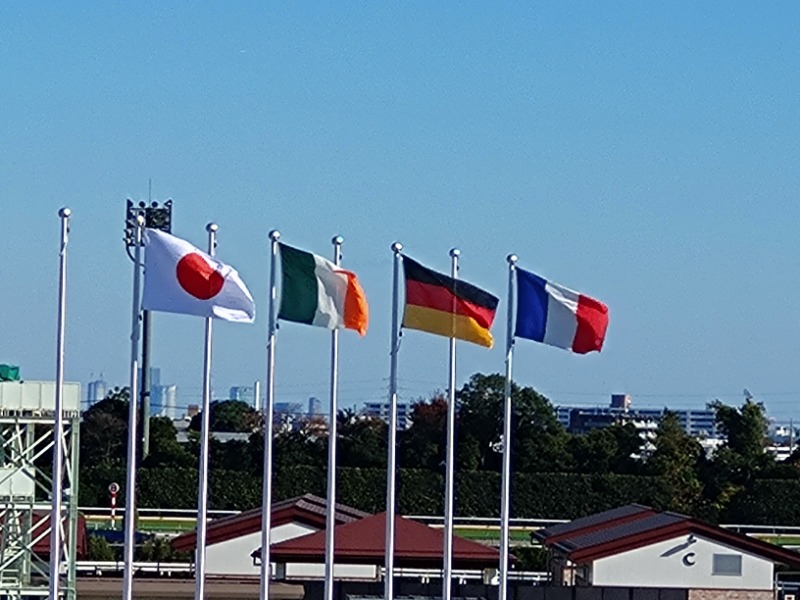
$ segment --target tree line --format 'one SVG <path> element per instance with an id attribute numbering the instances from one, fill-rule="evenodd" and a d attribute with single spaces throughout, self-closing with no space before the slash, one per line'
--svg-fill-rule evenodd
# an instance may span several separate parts
<path id="1" fill-rule="evenodd" d="M 550 401 L 533 389 L 512 384 L 512 517 L 571 518 L 631 502 L 639 502 L 713 521 L 800 524 L 800 511 L 790 501 L 800 489 L 800 456 L 796 453 L 781 463 L 766 451 L 768 423 L 763 405 L 750 399 L 735 407 L 716 401 L 709 403 L 725 442 L 710 456 L 681 427 L 677 415 L 666 411 L 648 448 L 631 422 L 620 422 L 582 434 L 570 434 L 559 421 Z M 456 510 L 458 515 L 491 517 L 498 515 L 502 444 L 503 375 L 474 374 L 457 393 Z M 260 505 L 263 446 L 263 427 L 260 415 L 242 401 L 213 402 L 210 417 L 212 430 L 245 432 L 247 439 L 210 442 L 211 508 L 244 510 Z M 447 402 L 441 393 L 412 404 L 410 428 L 398 432 L 399 510 L 406 514 L 442 514 Z M 385 509 L 387 426 L 382 420 L 345 410 L 337 414 L 339 501 L 373 512 Z M 163 417 L 151 418 L 149 455 L 142 461 L 138 479 L 140 507 L 195 508 L 199 439 L 199 416 L 192 419 L 188 443 L 179 443 L 173 422 Z M 110 480 L 124 481 L 128 407 L 128 391 L 118 388 L 84 413 L 81 429 L 81 505 L 106 505 Z M 277 419 L 273 432 L 275 500 L 308 492 L 324 495 L 327 453 L 327 428 L 319 418 Z"/>

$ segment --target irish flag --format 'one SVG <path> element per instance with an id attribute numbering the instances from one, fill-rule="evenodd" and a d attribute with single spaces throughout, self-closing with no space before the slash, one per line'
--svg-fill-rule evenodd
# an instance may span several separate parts
<path id="1" fill-rule="evenodd" d="M 332 329 L 346 328 L 356 330 L 362 337 L 366 333 L 368 322 L 368 306 L 364 292 L 354 273 L 341 269 L 331 262 L 317 255 L 294 248 L 281 243 L 279 247 L 281 260 L 282 279 L 280 308 L 278 318 L 283 320 L 297 322 Z"/>

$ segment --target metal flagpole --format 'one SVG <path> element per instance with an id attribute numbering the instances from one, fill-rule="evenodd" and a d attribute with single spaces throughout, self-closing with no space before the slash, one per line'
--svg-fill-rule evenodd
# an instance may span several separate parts
<path id="1" fill-rule="evenodd" d="M 455 401 L 456 369 L 456 338 L 451 335 L 449 342 L 450 353 L 449 368 L 448 401 L 446 447 L 445 515 L 443 589 L 442 600 L 451 600 L 452 568 L 453 537 L 454 499 L 454 462 L 455 440 L 455 416 L 456 412 Z M 450 250 L 451 262 L 451 278 L 458 279 L 458 259 L 461 251 L 454 247 Z M 455 306 L 453 306 L 453 315 L 455 318 Z"/>
<path id="2" fill-rule="evenodd" d="M 201 437 L 198 494 L 198 506 L 195 569 L 195 600 L 204 600 L 207 526 L 207 508 L 208 486 L 209 455 L 210 419 L 211 387 L 212 333 L 212 317 L 205 317 L 205 326 L 204 356 L 203 377 L 203 393 L 201 419 Z M 208 254 L 214 257 L 216 245 L 216 234 L 219 226 L 215 223 L 210 223 L 205 227 L 208 234 Z"/>
<path id="3" fill-rule="evenodd" d="M 269 304 L 267 357 L 266 397 L 263 409 L 264 438 L 262 501 L 261 563 L 260 600 L 267 600 L 269 596 L 269 584 L 271 572 L 270 563 L 270 542 L 272 487 L 272 442 L 274 399 L 274 379 L 276 328 L 275 303 L 277 298 L 276 287 L 276 271 L 280 232 L 274 229 L 269 235 L 271 242 L 271 262 Z"/>
<path id="4" fill-rule="evenodd" d="M 326 527 L 324 600 L 334 600 L 334 565 L 335 559 L 334 544 L 336 489 L 336 461 L 338 398 L 338 343 L 339 331 L 335 328 L 331 334 L 331 364 L 328 454 L 327 485 L 327 504 Z M 336 236 L 331 240 L 334 247 L 334 264 L 339 267 L 341 260 L 341 246 L 344 240 L 343 236 Z"/>
<path id="5" fill-rule="evenodd" d="M 499 600 L 507 600 L 509 537 L 510 500 L 511 458 L 511 431 L 512 409 L 511 391 L 513 350 L 514 346 L 513 328 L 514 290 L 514 280 L 515 266 L 518 259 L 516 255 L 510 254 L 507 258 L 509 273 L 508 285 L 505 376 L 503 435 L 501 506 L 500 556 L 499 563 Z"/>
<path id="6" fill-rule="evenodd" d="M 134 241 L 135 245 L 134 258 L 131 349 L 128 438 L 127 447 L 127 466 L 125 496 L 124 558 L 123 600 L 132 600 L 133 567 L 135 544 L 135 505 L 137 428 L 138 384 L 138 352 L 140 333 L 140 283 L 142 238 L 145 218 L 139 213 L 134 224 Z"/>
<path id="7" fill-rule="evenodd" d="M 396 443 L 397 421 L 397 356 L 399 349 L 399 326 L 398 322 L 399 304 L 399 274 L 403 245 L 396 241 L 391 247 L 393 254 L 393 291 L 390 358 L 389 411 L 387 473 L 386 522 L 385 551 L 384 600 L 393 600 L 394 594 L 393 578 L 394 569 L 395 527 L 396 499 Z"/>
<path id="8" fill-rule="evenodd" d="M 50 578 L 49 597 L 56 600 L 59 596 L 62 525 L 61 512 L 62 508 L 63 458 L 64 453 L 63 422 L 64 358 L 65 317 L 66 307 L 66 278 L 70 209 L 65 207 L 60 209 L 58 213 L 61 221 L 58 298 L 57 338 L 56 388 L 55 393 L 55 411 L 52 488 L 52 502 L 50 520 Z"/>

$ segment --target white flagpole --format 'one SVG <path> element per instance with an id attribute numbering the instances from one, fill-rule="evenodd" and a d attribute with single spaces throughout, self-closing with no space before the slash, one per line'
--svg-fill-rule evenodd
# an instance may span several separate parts
<path id="1" fill-rule="evenodd" d="M 499 600 L 507 600 L 509 537 L 511 462 L 511 431 L 512 409 L 511 391 L 513 350 L 514 346 L 513 328 L 514 290 L 514 280 L 515 266 L 518 259 L 516 255 L 510 254 L 507 258 L 509 273 L 508 285 L 505 376 L 502 471 L 500 552 L 499 567 Z"/>
<path id="2" fill-rule="evenodd" d="M 455 440 L 455 418 L 456 414 L 455 399 L 456 371 L 456 338 L 451 336 L 449 342 L 450 353 L 449 368 L 448 399 L 446 446 L 445 518 L 444 543 L 443 600 L 451 600 L 454 505 L 454 462 Z M 451 278 L 458 279 L 458 259 L 461 251 L 454 247 L 450 250 L 451 262 Z M 452 313 L 455 317 L 455 305 Z"/>
<path id="3" fill-rule="evenodd" d="M 271 242 L 271 261 L 268 328 L 266 392 L 266 397 L 263 409 L 264 438 L 262 501 L 261 563 L 260 600 L 267 600 L 269 596 L 269 585 L 271 572 L 270 565 L 270 537 L 272 493 L 272 446 L 274 399 L 274 379 L 276 328 L 275 303 L 277 298 L 276 287 L 276 278 L 277 258 L 280 234 L 278 230 L 272 230 L 269 235 Z"/>
<path id="4" fill-rule="evenodd" d="M 396 507 L 396 443 L 397 421 L 397 356 L 399 348 L 399 326 L 398 322 L 399 304 L 399 272 L 403 247 L 401 243 L 395 242 L 391 247 L 393 254 L 393 291 L 390 358 L 389 409 L 387 472 L 385 559 L 384 588 L 384 600 L 394 600 L 394 578 L 395 519 Z"/>
<path id="5" fill-rule="evenodd" d="M 205 324 L 203 383 L 203 393 L 201 419 L 201 437 L 198 494 L 198 503 L 195 572 L 195 600 L 204 600 L 207 527 L 207 512 L 210 423 L 212 340 L 212 317 L 205 317 Z M 214 257 L 216 245 L 216 234 L 219 226 L 215 223 L 208 223 L 206 227 L 208 234 L 208 254 Z"/>
<path id="6" fill-rule="evenodd" d="M 50 520 L 51 533 L 50 540 L 50 584 L 49 591 L 51 599 L 57 600 L 59 596 L 62 524 L 62 486 L 64 445 L 63 440 L 63 400 L 64 378 L 64 350 L 66 295 L 67 250 L 69 229 L 70 209 L 65 207 L 60 209 L 58 214 L 61 220 L 61 226 L 58 297 L 57 338 L 56 386 L 55 395 L 55 412 L 52 487 L 52 502 Z"/>
<path id="7" fill-rule="evenodd" d="M 140 332 L 140 285 L 142 238 L 145 218 L 139 214 L 134 225 L 134 242 L 135 246 L 134 257 L 131 348 L 128 433 L 127 448 L 127 466 L 125 496 L 124 559 L 123 600 L 132 600 L 133 570 L 135 543 L 135 509 L 136 475 L 137 418 L 138 380 L 138 356 Z"/>
<path id="8" fill-rule="evenodd" d="M 334 544 L 336 489 L 336 456 L 337 434 L 338 396 L 338 343 L 339 331 L 334 329 L 331 334 L 331 367 L 328 449 L 326 531 L 324 600 L 334 600 L 334 566 L 335 562 L 334 549 Z M 337 236 L 332 239 L 334 250 L 334 264 L 339 267 L 341 260 L 341 246 L 344 240 L 343 236 Z"/>

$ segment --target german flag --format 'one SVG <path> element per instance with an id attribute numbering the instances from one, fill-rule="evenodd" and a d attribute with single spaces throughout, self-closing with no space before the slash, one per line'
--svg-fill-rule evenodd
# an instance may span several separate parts
<path id="1" fill-rule="evenodd" d="M 493 347 L 493 338 L 489 330 L 494 319 L 498 301 L 497 297 L 471 284 L 428 269 L 410 258 L 403 256 L 403 262 L 406 285 L 406 303 L 403 320 L 403 327 L 468 341 L 487 347 Z"/>

